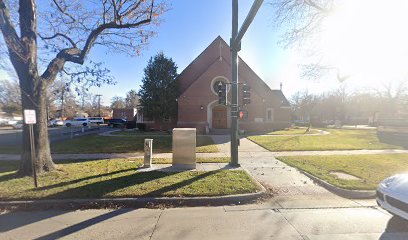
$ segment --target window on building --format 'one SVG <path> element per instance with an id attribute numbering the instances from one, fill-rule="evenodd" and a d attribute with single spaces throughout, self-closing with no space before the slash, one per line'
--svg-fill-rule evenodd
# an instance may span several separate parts
<path id="1" fill-rule="evenodd" d="M 274 109 L 272 108 L 268 108 L 266 111 L 266 120 L 267 122 L 271 122 L 274 121 Z"/>

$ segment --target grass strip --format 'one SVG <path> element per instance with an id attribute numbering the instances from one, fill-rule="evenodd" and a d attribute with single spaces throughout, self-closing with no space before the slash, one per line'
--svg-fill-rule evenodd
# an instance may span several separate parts
<path id="1" fill-rule="evenodd" d="M 408 171 L 408 154 L 383 154 L 373 155 L 351 155 L 309 156 L 301 156 L 279 157 L 277 158 L 289 165 L 307 172 L 321 179 L 341 188 L 356 190 L 374 190 L 382 180 L 391 175 Z M 346 173 L 361 179 L 359 180 L 349 180 L 341 179 L 332 174 L 334 172 L 339 172 Z"/>
<path id="2" fill-rule="evenodd" d="M 311 134 L 315 134 L 319 133 L 319 130 L 313 129 L 309 129 L 311 130 L 307 131 L 307 128 L 302 128 L 297 127 L 295 128 L 290 128 L 282 130 L 276 131 L 274 131 L 266 133 L 268 135 L 294 135 Z"/>
<path id="3" fill-rule="evenodd" d="M 195 196 L 216 196 L 257 192 L 259 189 L 250 176 L 244 171 L 221 170 L 208 172 L 161 172 L 157 171 L 147 172 L 135 172 L 136 168 L 142 165 L 142 160 L 117 159 L 101 160 L 62 163 L 57 165 L 59 170 L 39 175 L 39 188 L 35 190 L 31 177 L 17 178 L 16 173 L 19 164 L 14 161 L 0 161 L 0 200 L 48 199 L 83 198 L 110 198 L 133 197 L 154 197 Z"/>
<path id="4" fill-rule="evenodd" d="M 329 129 L 330 134 L 324 135 L 306 136 L 308 135 L 290 136 L 282 136 L 278 138 L 271 136 L 250 136 L 248 138 L 261 146 L 271 151 L 303 151 L 326 150 L 348 150 L 371 149 L 402 149 L 404 146 L 395 142 L 389 145 L 390 139 L 379 138 L 375 130 L 355 130 L 333 129 Z"/>
<path id="5" fill-rule="evenodd" d="M 153 139 L 153 152 L 157 153 L 172 152 L 172 136 L 153 135 L 147 136 L 129 136 L 115 137 L 95 135 L 90 135 L 61 142 L 56 142 L 51 144 L 51 149 L 53 153 L 119 153 L 140 152 L 144 152 L 144 139 L 149 138 Z M 219 151 L 217 147 L 210 136 L 197 136 L 197 145 L 196 152 L 205 153 L 217 152 Z"/>
<path id="6" fill-rule="evenodd" d="M 205 158 L 201 158 L 200 157 L 196 158 L 196 160 L 197 163 L 229 163 L 230 161 L 230 157 L 219 157 Z M 172 159 L 170 158 L 153 158 L 152 160 L 153 164 L 170 164 L 172 163 Z"/>

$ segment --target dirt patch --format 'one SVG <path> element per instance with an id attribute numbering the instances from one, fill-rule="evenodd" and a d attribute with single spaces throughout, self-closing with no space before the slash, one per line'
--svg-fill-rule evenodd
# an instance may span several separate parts
<path id="1" fill-rule="evenodd" d="M 348 180 L 360 180 L 362 179 L 355 176 L 342 172 L 335 171 L 331 171 L 333 172 L 330 172 L 330 174 L 335 176 L 339 179 Z"/>

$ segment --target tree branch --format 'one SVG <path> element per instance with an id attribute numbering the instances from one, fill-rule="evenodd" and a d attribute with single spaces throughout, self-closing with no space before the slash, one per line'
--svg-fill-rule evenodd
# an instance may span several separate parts
<path id="1" fill-rule="evenodd" d="M 330 13 L 330 9 L 325 8 L 318 5 L 315 1 L 311 0 L 304 0 L 304 3 L 311 7 L 312 7 L 322 12 L 328 13 L 329 11 Z"/>
<path id="2" fill-rule="evenodd" d="M 61 33 L 57 33 L 50 37 L 48 37 L 42 36 L 39 32 L 38 35 L 41 39 L 46 40 L 54 39 L 55 38 L 59 36 L 64 38 L 71 43 L 72 47 L 77 48 L 77 46 L 75 42 L 69 37 L 66 35 Z"/>
<path id="3" fill-rule="evenodd" d="M 149 15 L 146 19 L 132 23 L 121 24 L 119 19 L 114 20 L 108 23 L 103 24 L 92 30 L 88 36 L 84 46 L 82 50 L 76 47 L 69 48 L 61 50 L 57 55 L 50 63 L 45 71 L 42 75 L 42 78 L 52 81 L 61 70 L 63 69 L 65 62 L 71 62 L 76 63 L 81 65 L 84 63 L 85 59 L 98 37 L 101 33 L 108 29 L 124 29 L 135 28 L 147 24 L 152 21 L 152 16 L 154 4 L 154 1 L 152 1 L 151 8 L 149 12 Z M 61 33 L 59 36 L 65 37 Z M 115 4 L 114 8 L 116 9 L 117 6 Z M 54 38 L 57 34 L 56 35 L 49 38 Z M 112 0 L 112 3 L 115 3 L 114 0 Z M 112 13 L 115 15 L 118 13 Z M 69 41 L 73 44 L 73 41 Z"/>
<path id="4" fill-rule="evenodd" d="M 64 49 L 60 51 L 57 55 L 50 63 L 45 71 L 42 75 L 41 77 L 47 81 L 49 82 L 53 81 L 59 72 L 63 69 L 65 62 L 69 61 L 75 63 L 79 64 L 83 64 L 83 60 L 79 58 L 79 55 L 81 51 L 77 48 L 67 48 L 69 49 Z"/>
<path id="5" fill-rule="evenodd" d="M 1 30 L 6 43 L 8 49 L 10 53 L 13 53 L 21 59 L 19 60 L 24 60 L 25 58 L 25 52 L 23 44 L 22 44 L 18 35 L 10 19 L 10 14 L 3 0 L 0 0 L 0 30 Z"/>
<path id="6" fill-rule="evenodd" d="M 68 17 L 72 20 L 71 24 L 72 23 L 76 22 L 76 19 L 69 14 L 60 6 L 56 0 L 53 0 L 54 3 L 59 11 L 66 16 Z"/>
<path id="7" fill-rule="evenodd" d="M 118 24 L 114 22 L 112 22 L 100 25 L 100 26 L 92 31 L 88 37 L 80 56 L 81 59 L 84 59 L 89 52 L 95 42 L 97 38 L 104 30 L 109 29 L 117 29 L 134 28 L 148 23 L 151 22 L 151 14 L 150 14 L 149 18 L 143 20 L 135 23 L 122 24 Z"/>

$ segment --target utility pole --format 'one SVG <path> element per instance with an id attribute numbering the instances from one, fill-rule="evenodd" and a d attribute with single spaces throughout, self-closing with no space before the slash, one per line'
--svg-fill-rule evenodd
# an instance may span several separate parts
<path id="1" fill-rule="evenodd" d="M 100 103 L 102 94 L 101 96 L 101 94 L 97 94 L 96 97 L 98 97 L 98 117 L 101 117 L 101 109 L 100 108 L 101 104 Z"/>
<path id="2" fill-rule="evenodd" d="M 263 0 L 255 0 L 243 24 L 238 33 L 238 0 L 232 0 L 232 36 L 230 41 L 231 55 L 232 82 L 231 86 L 232 90 L 231 109 L 231 159 L 230 166 L 239 166 L 238 159 L 238 148 L 239 144 L 238 125 L 239 112 L 238 97 L 238 53 L 241 49 L 241 40 L 254 18 L 256 14 L 263 2 Z"/>

